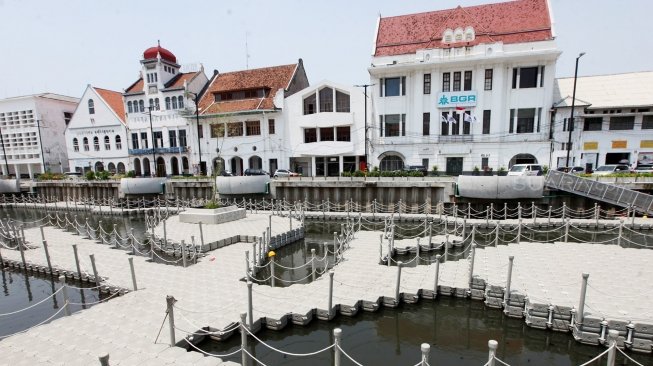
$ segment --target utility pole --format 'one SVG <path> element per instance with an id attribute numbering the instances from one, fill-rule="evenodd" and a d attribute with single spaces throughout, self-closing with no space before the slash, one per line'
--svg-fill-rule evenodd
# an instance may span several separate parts
<path id="1" fill-rule="evenodd" d="M 150 129 L 152 144 L 153 155 L 154 173 L 157 178 L 158 176 L 158 168 L 156 160 L 156 152 L 154 134 L 152 122 L 152 117 L 151 112 L 153 108 L 156 108 L 154 106 L 148 105 L 148 113 L 149 117 Z"/>
<path id="2" fill-rule="evenodd" d="M 196 125 L 196 130 L 198 137 L 198 145 L 199 163 L 199 167 L 200 175 L 205 175 L 206 173 L 203 168 L 202 165 L 203 165 L 201 149 L 201 137 L 199 133 L 201 127 L 199 119 L 199 95 L 196 93 L 188 92 L 194 96 L 195 108 Z"/>
<path id="3" fill-rule="evenodd" d="M 368 138 L 367 109 L 367 88 L 371 86 L 374 86 L 376 84 L 362 84 L 360 85 L 355 85 L 355 87 L 360 87 L 364 88 L 364 95 L 365 101 L 364 106 L 364 122 L 365 126 L 364 130 L 365 136 L 364 135 L 365 153 L 365 170 L 367 173 L 369 164 L 368 155 Z"/>
<path id="4" fill-rule="evenodd" d="M 41 155 L 42 163 L 42 170 L 43 174 L 46 170 L 45 167 L 45 161 L 43 153 L 43 148 L 41 132 L 40 125 L 40 120 L 38 119 L 36 120 L 37 124 L 37 132 L 39 136 L 40 151 Z M 3 152 L 4 150 L 4 143 L 3 145 Z M 6 160 L 6 155 L 5 158 Z"/>
<path id="5" fill-rule="evenodd" d="M 9 177 L 9 169 L 8 164 L 5 147 L 4 140 L 2 135 L 2 131 L 0 128 L 0 144 L 2 144 L 2 148 L 4 159 L 5 164 L 6 172 L 7 177 Z"/>
<path id="6" fill-rule="evenodd" d="M 573 167 L 570 164 L 570 155 L 572 139 L 572 132 L 575 126 L 574 119 L 575 98 L 576 92 L 576 86 L 578 69 L 579 59 L 586 53 L 582 51 L 576 59 L 575 68 L 574 79 L 572 97 L 571 114 L 568 127 L 568 138 L 566 160 L 566 167 Z"/>

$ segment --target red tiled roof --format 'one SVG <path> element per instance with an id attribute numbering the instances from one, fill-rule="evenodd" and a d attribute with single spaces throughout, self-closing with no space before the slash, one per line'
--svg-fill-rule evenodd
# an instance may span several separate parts
<path id="1" fill-rule="evenodd" d="M 123 101 L 122 94 L 118 92 L 100 88 L 94 87 L 94 89 L 99 95 L 106 103 L 116 114 L 123 123 L 125 123 L 125 113 Z"/>
<path id="2" fill-rule="evenodd" d="M 166 89 L 179 88 L 184 86 L 184 81 L 186 81 L 190 82 L 196 75 L 200 73 L 201 72 L 189 72 L 187 73 L 179 73 L 174 77 L 170 80 L 168 82 L 165 86 Z"/>
<path id="3" fill-rule="evenodd" d="M 385 56 L 414 53 L 418 50 L 430 48 L 445 48 L 454 47 L 458 44 L 468 46 L 484 43 L 502 42 L 506 44 L 549 40 L 553 38 L 547 0 L 518 0 L 507 2 L 458 8 L 430 12 L 390 17 L 380 19 L 376 44 L 375 56 Z M 472 42 L 442 43 L 442 38 L 446 29 L 465 28 L 469 26 L 473 27 L 475 34 L 475 38 Z"/>
<path id="4" fill-rule="evenodd" d="M 292 79 L 298 64 L 285 65 L 224 73 L 214 76 L 207 89 L 202 95 L 199 105 L 203 115 L 208 114 L 234 112 L 251 110 L 272 109 L 274 108 L 273 100 L 278 90 L 287 88 Z M 271 90 L 266 98 L 256 98 L 215 102 L 214 94 L 222 92 L 259 89 L 264 88 Z"/>
<path id="5" fill-rule="evenodd" d="M 141 77 L 127 88 L 125 91 L 125 93 L 132 93 L 143 92 L 144 83 L 143 82 L 143 78 Z"/>
<path id="6" fill-rule="evenodd" d="M 163 60 L 164 59 L 173 63 L 177 63 L 176 56 L 172 52 L 164 48 L 159 45 L 146 49 L 143 54 L 143 59 L 156 59 L 159 54 Z"/>

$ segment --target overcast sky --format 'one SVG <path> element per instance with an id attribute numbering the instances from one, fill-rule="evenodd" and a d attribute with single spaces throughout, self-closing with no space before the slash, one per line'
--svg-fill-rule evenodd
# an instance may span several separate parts
<path id="1" fill-rule="evenodd" d="M 243 0 L 225 1 L 41 0 L 0 0 L 0 98 L 47 91 L 80 97 L 87 84 L 120 91 L 129 86 L 137 78 L 143 51 L 160 40 L 162 46 L 172 51 L 181 65 L 202 63 L 209 77 L 214 69 L 224 72 L 259 67 L 293 63 L 302 57 L 311 84 L 326 79 L 346 84 L 359 84 L 370 80 L 366 68 L 370 64 L 374 33 L 378 15 L 389 16 L 495 2 L 480 0 L 389 0 L 255 1 Z M 550 0 L 553 8 L 558 47 L 563 52 L 557 64 L 557 76 L 573 76 L 574 61 L 579 52 L 585 51 L 579 70 L 579 75 L 588 75 L 653 70 L 653 43 L 649 38 L 653 0 Z"/>

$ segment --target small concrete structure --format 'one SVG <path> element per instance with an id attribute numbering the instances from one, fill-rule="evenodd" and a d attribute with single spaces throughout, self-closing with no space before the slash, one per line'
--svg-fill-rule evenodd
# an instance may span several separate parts
<path id="1" fill-rule="evenodd" d="M 179 221 L 182 223 L 191 223 L 195 224 L 199 223 L 208 224 L 219 224 L 246 218 L 246 210 L 243 208 L 239 208 L 236 206 L 229 206 L 213 209 L 189 209 L 179 214 Z"/>

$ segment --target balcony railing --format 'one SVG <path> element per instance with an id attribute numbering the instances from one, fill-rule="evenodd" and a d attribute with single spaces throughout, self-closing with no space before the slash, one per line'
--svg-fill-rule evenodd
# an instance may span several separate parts
<path id="1" fill-rule="evenodd" d="M 182 147 L 165 147 L 153 149 L 152 148 L 146 149 L 129 149 L 128 151 L 129 155 L 147 155 L 155 153 L 158 154 L 173 153 L 184 153 L 188 150 L 186 146 Z"/>

